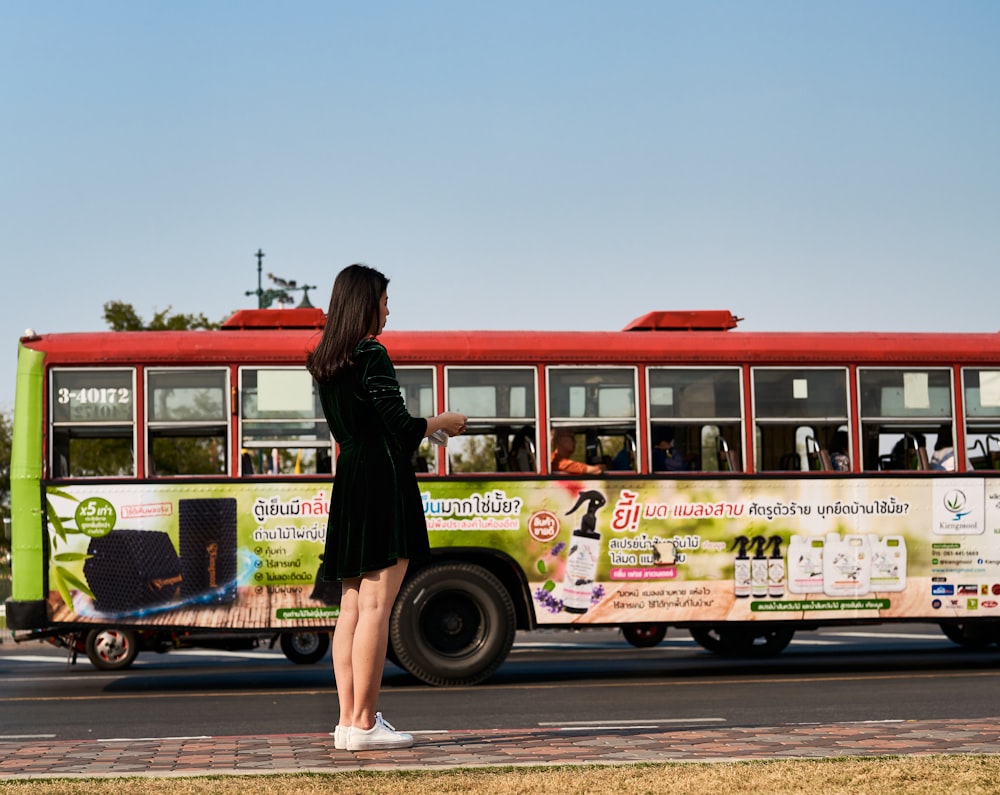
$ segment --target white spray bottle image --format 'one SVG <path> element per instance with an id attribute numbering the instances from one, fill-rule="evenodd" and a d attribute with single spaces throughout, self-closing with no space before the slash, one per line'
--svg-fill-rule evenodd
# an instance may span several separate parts
<path id="1" fill-rule="evenodd" d="M 734 564 L 734 595 L 738 598 L 750 597 L 751 592 L 751 562 L 747 552 L 749 546 L 751 542 L 749 538 L 741 535 L 735 538 L 732 549 L 738 549 Z"/>
<path id="2" fill-rule="evenodd" d="M 751 572 L 751 595 L 756 598 L 768 596 L 768 560 L 764 553 L 767 540 L 764 536 L 756 536 L 751 542 L 754 548 L 754 554 L 750 562 Z"/>
<path id="3" fill-rule="evenodd" d="M 767 574 L 768 584 L 767 591 L 769 597 L 784 597 L 786 580 L 785 560 L 782 556 L 781 549 L 782 540 L 780 536 L 772 536 L 767 544 L 771 547 L 771 553 L 768 559 L 768 570 Z"/>
<path id="4" fill-rule="evenodd" d="M 585 491 L 580 494 L 577 501 L 567 514 L 571 514 L 584 502 L 588 503 L 586 511 L 580 522 L 580 526 L 572 532 L 564 578 L 562 597 L 564 610 L 571 613 L 584 613 L 589 609 L 597 570 L 600 551 L 600 535 L 596 529 L 596 511 L 606 503 L 605 497 L 598 491 Z"/>

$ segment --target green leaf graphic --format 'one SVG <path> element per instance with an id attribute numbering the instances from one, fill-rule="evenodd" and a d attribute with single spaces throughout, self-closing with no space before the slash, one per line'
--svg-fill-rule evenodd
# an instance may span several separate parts
<path id="1" fill-rule="evenodd" d="M 94 595 L 87 584 L 65 569 L 60 568 L 61 574 L 65 581 L 65 582 L 74 587 L 79 591 L 94 599 Z"/>
<path id="2" fill-rule="evenodd" d="M 93 556 L 83 553 L 68 552 L 57 554 L 52 556 L 52 561 L 69 562 L 89 559 Z"/>
<path id="3" fill-rule="evenodd" d="M 73 604 L 71 595 L 67 584 L 64 579 L 64 570 L 59 567 L 54 567 L 53 572 L 56 586 L 66 606 L 73 610 Z"/>

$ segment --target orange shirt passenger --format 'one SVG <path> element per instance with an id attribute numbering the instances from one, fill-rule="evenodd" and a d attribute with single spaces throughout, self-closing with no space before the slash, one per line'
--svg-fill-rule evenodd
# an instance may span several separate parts
<path id="1" fill-rule="evenodd" d="M 552 440 L 551 469 L 553 473 L 578 474 L 602 474 L 606 470 L 604 465 L 591 465 L 571 459 L 576 447 L 575 435 L 570 431 L 565 429 L 555 431 Z"/>

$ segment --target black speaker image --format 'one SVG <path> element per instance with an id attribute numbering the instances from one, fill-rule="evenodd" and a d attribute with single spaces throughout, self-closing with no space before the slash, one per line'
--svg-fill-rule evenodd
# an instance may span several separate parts
<path id="1" fill-rule="evenodd" d="M 180 557 L 183 580 L 181 586 L 182 598 L 206 597 L 210 602 L 231 602 L 236 599 L 237 559 L 237 504 L 234 498 L 179 499 L 179 535 Z"/>
<path id="2" fill-rule="evenodd" d="M 115 529 L 106 536 L 91 539 L 88 546 L 88 558 L 84 564 L 84 574 L 94 597 L 95 608 L 102 613 L 120 613 L 133 612 L 143 608 L 169 603 L 180 598 L 182 573 L 177 553 L 165 532 L 124 529 Z"/>

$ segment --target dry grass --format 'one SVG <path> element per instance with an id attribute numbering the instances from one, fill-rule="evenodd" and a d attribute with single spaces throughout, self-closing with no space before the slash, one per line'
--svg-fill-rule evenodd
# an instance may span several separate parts
<path id="1" fill-rule="evenodd" d="M 131 790 L 147 795 L 199 795 L 203 793 L 238 795 L 251 791 L 257 795 L 309 795 L 313 793 L 348 793 L 355 795 L 473 795 L 483 793 L 509 793 L 513 795 L 675 795 L 717 793 L 733 795 L 935 795 L 950 791 L 973 795 L 1000 793 L 1000 756 L 925 756 L 864 759 L 855 758 L 806 761 L 776 761 L 717 763 L 649 764 L 613 766 L 573 766 L 432 771 L 360 771 L 329 774 L 314 774 L 170 778 L 65 779 L 0 781 L 0 793 L 19 795 L 110 795 Z"/>

